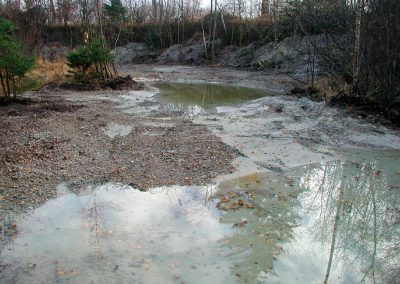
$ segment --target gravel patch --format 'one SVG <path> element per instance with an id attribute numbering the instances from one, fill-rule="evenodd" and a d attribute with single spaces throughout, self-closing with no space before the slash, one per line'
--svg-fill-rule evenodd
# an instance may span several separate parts
<path id="1" fill-rule="evenodd" d="M 162 114 L 152 112 L 147 116 L 123 113 L 115 106 L 115 102 L 89 99 L 80 101 L 68 101 L 55 97 L 46 97 L 29 105 L 20 105 L 16 104 L 0 107 L 0 149 L 0 160 L 2 166 L 0 172 L 0 198 L 2 209 L 16 211 L 39 206 L 57 195 L 57 185 L 64 183 L 71 191 L 80 191 L 90 184 L 98 184 L 108 182 L 119 182 L 131 185 L 141 190 L 146 190 L 152 187 L 175 185 L 201 185 L 210 183 L 213 178 L 233 171 L 232 161 L 236 156 L 235 151 L 210 132 L 205 126 L 199 126 L 181 117 L 168 117 L 168 123 L 162 118 Z M 124 126 L 123 133 L 108 136 L 103 132 L 111 125 Z"/>

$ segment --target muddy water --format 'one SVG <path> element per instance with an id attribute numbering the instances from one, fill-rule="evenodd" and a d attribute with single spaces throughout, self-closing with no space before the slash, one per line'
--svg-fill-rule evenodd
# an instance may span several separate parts
<path id="1" fill-rule="evenodd" d="M 224 181 L 216 186 L 156 188 L 144 193 L 127 186 L 111 184 L 90 188 L 78 195 L 60 189 L 60 196 L 34 211 L 29 215 L 16 218 L 13 241 L 3 245 L 1 256 L 3 270 L 0 275 L 0 282 L 36 283 L 235 283 L 322 283 L 326 280 L 330 283 L 395 283 L 400 273 L 399 243 L 400 217 L 398 206 L 400 199 L 400 151 L 356 151 L 340 152 L 341 159 L 295 168 L 283 174 L 259 173 Z"/>
<path id="2" fill-rule="evenodd" d="M 214 84 L 198 84 L 176 83 L 160 83 L 155 86 L 160 90 L 158 95 L 158 99 L 163 104 L 166 109 L 174 111 L 181 111 L 193 115 L 203 112 L 214 111 L 219 107 L 224 106 L 233 106 L 245 101 L 249 101 L 255 99 L 268 95 L 265 91 L 257 89 L 230 86 Z"/>

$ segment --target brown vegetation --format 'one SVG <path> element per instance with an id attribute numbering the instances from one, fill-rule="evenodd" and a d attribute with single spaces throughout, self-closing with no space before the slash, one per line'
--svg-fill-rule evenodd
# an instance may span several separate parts
<path id="1" fill-rule="evenodd" d="M 68 72 L 69 69 L 64 60 L 52 62 L 42 58 L 38 58 L 36 61 L 35 68 L 26 75 L 29 77 L 36 78 L 38 81 L 40 87 L 49 83 L 55 82 L 59 82 L 63 81 L 64 77 Z"/>

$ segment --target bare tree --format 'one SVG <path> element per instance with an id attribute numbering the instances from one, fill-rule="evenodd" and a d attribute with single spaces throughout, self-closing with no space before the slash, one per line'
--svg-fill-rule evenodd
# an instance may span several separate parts
<path id="1" fill-rule="evenodd" d="M 353 85 L 353 91 L 355 87 L 356 89 L 359 79 L 360 62 L 361 42 L 361 25 L 362 11 L 363 9 L 362 4 L 362 0 L 356 0 L 355 19 L 354 41 L 354 50 L 352 67 Z"/>

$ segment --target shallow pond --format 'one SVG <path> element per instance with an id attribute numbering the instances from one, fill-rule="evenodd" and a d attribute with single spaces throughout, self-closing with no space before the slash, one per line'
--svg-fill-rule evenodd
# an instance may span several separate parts
<path id="1" fill-rule="evenodd" d="M 60 196 L 48 202 L 27 216 L 15 217 L 16 226 L 7 230 L 15 234 L 2 248 L 0 282 L 5 283 L 233 283 L 358 283 L 395 283 L 399 276 L 400 213 L 398 207 L 400 199 L 400 151 L 354 151 L 341 153 L 343 159 L 295 168 L 284 174 L 258 173 L 222 182 L 218 185 L 185 187 L 178 186 L 152 189 L 148 192 L 141 192 L 127 186 L 111 184 L 86 189 L 78 195 L 69 192 L 65 186 L 60 186 Z"/>
<path id="2" fill-rule="evenodd" d="M 218 107 L 231 106 L 237 105 L 242 102 L 256 99 L 268 95 L 265 91 L 259 89 L 213 84 L 199 84 L 177 83 L 160 83 L 155 86 L 160 90 L 158 95 L 158 99 L 163 104 L 165 109 L 172 111 L 181 111 L 193 115 L 207 111 L 216 111 Z"/>

